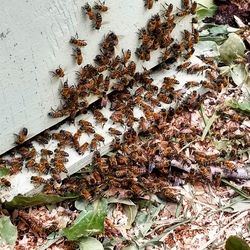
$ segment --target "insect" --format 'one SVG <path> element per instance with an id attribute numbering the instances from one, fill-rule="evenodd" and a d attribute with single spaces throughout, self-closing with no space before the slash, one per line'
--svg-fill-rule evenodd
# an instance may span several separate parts
<path id="1" fill-rule="evenodd" d="M 82 40 L 78 39 L 78 35 L 77 32 L 75 37 L 71 37 L 70 42 L 72 44 L 78 47 L 83 47 L 87 45 L 87 44 L 86 40 Z"/>
<path id="2" fill-rule="evenodd" d="M 166 9 L 165 6 L 163 6 L 165 10 L 164 12 L 164 16 L 167 17 L 169 17 L 173 10 L 173 4 L 169 4 L 169 5 L 165 3 L 168 7 Z"/>
<path id="3" fill-rule="evenodd" d="M 131 186 L 131 190 L 136 196 L 140 197 L 144 195 L 144 191 L 143 190 L 139 185 L 134 184 Z"/>
<path id="4" fill-rule="evenodd" d="M 62 173 L 60 172 L 68 173 L 68 171 L 65 167 L 63 160 L 59 159 L 55 159 L 53 163 L 54 163 L 54 169 L 56 173 Z"/>
<path id="5" fill-rule="evenodd" d="M 89 202 L 93 201 L 93 198 L 91 194 L 88 190 L 84 189 L 81 191 L 81 194 L 83 198 L 84 199 L 88 201 Z"/>
<path id="6" fill-rule="evenodd" d="M 34 159 L 29 159 L 31 160 L 26 161 L 25 167 L 29 169 L 36 169 L 38 164 L 37 163 Z"/>
<path id="7" fill-rule="evenodd" d="M 83 58 L 82 53 L 80 48 L 73 49 L 74 52 L 73 57 L 74 55 L 77 64 L 80 65 L 82 64 L 83 60 Z"/>
<path id="8" fill-rule="evenodd" d="M 145 0 L 145 5 L 144 6 L 148 9 L 152 9 L 154 2 L 154 0 Z"/>
<path id="9" fill-rule="evenodd" d="M 127 63 L 131 56 L 131 51 L 129 48 L 128 50 L 124 52 L 124 50 L 122 50 L 123 57 L 122 58 L 122 63 L 125 65 Z"/>
<path id="10" fill-rule="evenodd" d="M 102 142 L 104 143 L 105 139 L 102 135 L 96 133 L 95 132 L 94 137 L 97 141 Z"/>
<path id="11" fill-rule="evenodd" d="M 86 142 L 77 148 L 77 152 L 80 154 L 84 154 L 89 148 L 89 146 L 90 146 L 88 142 Z"/>
<path id="12" fill-rule="evenodd" d="M 114 136 L 117 136 L 122 135 L 122 132 L 114 128 L 110 127 L 109 129 L 109 133 Z"/>
<path id="13" fill-rule="evenodd" d="M 231 171 L 232 171 L 236 170 L 237 166 L 231 161 L 225 160 L 223 163 L 224 166 Z"/>
<path id="14" fill-rule="evenodd" d="M 11 187 L 11 182 L 4 178 L 0 178 L 0 186 Z"/>
<path id="15" fill-rule="evenodd" d="M 105 116 L 101 113 L 102 112 L 97 109 L 95 109 L 93 113 L 95 119 L 97 123 L 103 124 L 101 125 L 104 126 L 108 119 L 105 117 L 103 117 Z"/>
<path id="16" fill-rule="evenodd" d="M 24 127 L 25 128 L 22 128 L 20 132 L 18 133 L 20 134 L 15 134 L 16 138 L 15 143 L 19 145 L 23 144 L 27 138 L 28 133 L 28 129 Z"/>
<path id="17" fill-rule="evenodd" d="M 41 157 L 47 157 L 53 155 L 53 151 L 46 149 L 41 149 L 40 153 L 41 151 Z"/>
<path id="18" fill-rule="evenodd" d="M 177 66 L 176 70 L 179 72 L 180 71 L 182 71 L 191 65 L 191 62 L 189 61 L 187 62 L 185 62 Z"/>
<path id="19" fill-rule="evenodd" d="M 91 153 L 92 152 L 97 150 L 98 142 L 96 138 L 93 138 L 91 141 L 90 146 L 89 144 L 90 148 Z"/>
<path id="20" fill-rule="evenodd" d="M 32 183 L 36 186 L 38 186 L 42 184 L 47 184 L 48 182 L 48 180 L 46 180 L 40 176 L 31 176 L 31 183 Z"/>
<path id="21" fill-rule="evenodd" d="M 69 114 L 70 113 L 66 110 L 59 110 L 55 111 L 53 110 L 47 114 L 49 115 L 49 116 L 53 118 L 59 118 Z"/>
<path id="22" fill-rule="evenodd" d="M 84 11 L 85 9 L 87 16 L 88 14 L 88 18 L 91 20 L 94 20 L 95 18 L 95 14 L 91 7 L 88 3 L 86 3 L 83 8 Z"/>
<path id="23" fill-rule="evenodd" d="M 40 237 L 44 238 L 46 237 L 45 230 L 41 222 L 37 220 L 34 216 L 32 216 L 29 214 L 21 210 L 18 211 L 18 216 L 25 220 L 27 224 L 28 224 L 32 231 L 39 235 Z"/>
<path id="24" fill-rule="evenodd" d="M 95 29 L 99 30 L 102 24 L 102 17 L 100 13 L 98 11 L 95 15 L 95 27 L 94 25 Z"/>
<path id="25" fill-rule="evenodd" d="M 127 176 L 127 170 L 125 169 L 121 169 L 123 170 L 119 170 L 115 171 L 115 176 L 120 178 L 121 177 Z"/>
<path id="26" fill-rule="evenodd" d="M 102 4 L 99 0 L 99 5 L 97 2 L 96 4 L 95 2 L 94 9 L 99 11 L 104 12 L 108 11 L 108 8 L 105 4 L 105 0 Z"/>
<path id="27" fill-rule="evenodd" d="M 185 83 L 185 87 L 188 88 L 196 87 L 200 85 L 201 84 L 197 81 L 189 81 Z"/>
<path id="28" fill-rule="evenodd" d="M 39 173 L 43 174 L 47 174 L 49 172 L 50 166 L 50 165 L 47 159 L 43 158 L 41 158 L 39 163 L 36 165 L 36 169 Z"/>
<path id="29" fill-rule="evenodd" d="M 55 77 L 61 78 L 64 77 L 65 74 L 64 71 L 60 66 L 59 64 L 59 66 L 55 71 L 51 71 L 52 75 Z"/>

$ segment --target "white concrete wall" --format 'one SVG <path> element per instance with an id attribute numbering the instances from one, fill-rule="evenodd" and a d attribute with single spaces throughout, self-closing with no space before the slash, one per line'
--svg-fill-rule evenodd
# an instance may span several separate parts
<path id="1" fill-rule="evenodd" d="M 95 56 L 98 52 L 98 46 L 104 35 L 113 30 L 119 37 L 120 41 L 117 51 L 130 48 L 133 53 L 138 45 L 138 38 L 136 32 L 145 25 L 150 16 L 156 13 L 161 9 L 164 2 L 170 3 L 170 0 L 156 2 L 152 10 L 145 10 L 143 0 L 106 0 L 106 4 L 110 7 L 109 11 L 103 15 L 103 25 L 99 31 L 92 29 L 92 25 L 86 16 L 82 15 L 81 7 L 87 2 L 83 0 L 1 0 L 0 17 L 0 139 L 0 154 L 13 147 L 15 138 L 13 134 L 18 132 L 22 127 L 28 127 L 30 138 L 61 120 L 59 119 L 52 119 L 47 115 L 51 108 L 56 108 L 60 103 L 58 92 L 60 81 L 51 77 L 49 71 L 54 70 L 60 65 L 66 71 L 65 79 L 69 79 L 70 83 L 75 84 L 75 71 L 79 68 L 75 63 L 72 56 L 72 47 L 68 40 L 78 32 L 79 38 L 87 40 L 88 45 L 82 49 L 84 56 L 83 66 L 88 63 L 92 63 Z M 176 40 L 184 28 L 190 27 L 189 22 L 182 19 L 172 34 Z M 149 68 L 157 64 L 159 53 L 155 53 L 151 60 L 143 65 Z M 173 4 L 180 6 L 180 0 L 175 0 Z M 136 65 L 141 68 L 141 61 Z M 94 0 L 87 1 L 92 4 Z"/>

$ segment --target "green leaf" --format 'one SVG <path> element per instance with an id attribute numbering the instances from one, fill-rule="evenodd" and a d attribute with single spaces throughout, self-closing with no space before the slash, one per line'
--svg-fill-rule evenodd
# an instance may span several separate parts
<path id="1" fill-rule="evenodd" d="M 78 210 L 82 211 L 86 210 L 89 205 L 89 202 L 85 200 L 81 199 L 77 200 L 75 202 L 75 208 Z"/>
<path id="2" fill-rule="evenodd" d="M 235 185 L 231 183 L 224 179 L 221 180 L 221 181 L 230 187 L 237 193 L 242 197 L 246 199 L 250 200 L 250 196 L 248 194 L 241 190 Z"/>
<path id="3" fill-rule="evenodd" d="M 129 199 L 121 199 L 112 197 L 108 199 L 107 202 L 110 203 L 118 203 L 122 204 L 135 206 L 135 203 L 133 202 Z"/>
<path id="4" fill-rule="evenodd" d="M 230 236 L 227 240 L 225 245 L 225 249 L 228 250 L 250 250 L 250 248 L 248 244 L 247 244 L 245 240 L 242 239 L 237 236 Z"/>
<path id="5" fill-rule="evenodd" d="M 134 205 L 124 205 L 123 208 L 123 210 L 126 215 L 128 219 L 126 227 L 126 229 L 130 229 L 132 224 L 134 221 L 136 217 L 138 211 L 138 207 Z"/>
<path id="6" fill-rule="evenodd" d="M 250 210 L 250 203 L 249 199 L 248 201 L 241 200 L 241 201 L 236 202 L 232 204 L 224 209 L 223 210 L 223 211 L 231 213 L 242 212 L 248 210 Z"/>
<path id="7" fill-rule="evenodd" d="M 221 59 L 227 64 L 231 64 L 238 56 L 244 56 L 245 48 L 246 50 L 244 43 L 241 38 L 241 37 L 234 33 L 230 33 L 232 34 L 229 34 L 228 39 L 220 46 L 219 50 Z"/>
<path id="8" fill-rule="evenodd" d="M 17 239 L 17 230 L 16 226 L 14 226 L 11 222 L 9 217 L 5 216 L 4 216 L 0 218 L 0 243 L 3 244 L 14 245 Z"/>
<path id="9" fill-rule="evenodd" d="M 239 102 L 235 100 L 231 100 L 227 102 L 227 106 L 229 106 L 234 109 L 241 110 L 239 111 L 245 112 L 250 114 L 250 102 Z"/>
<path id="10" fill-rule="evenodd" d="M 104 248 L 101 242 L 96 239 L 92 237 L 86 237 L 88 238 L 83 238 L 79 243 L 79 249 L 82 250 L 104 250 Z"/>
<path id="11" fill-rule="evenodd" d="M 75 221 L 73 225 L 67 228 L 63 229 L 63 234 L 70 240 L 78 240 L 79 238 L 97 234 L 103 232 L 104 228 L 104 220 L 106 216 L 107 212 L 107 201 L 103 199 L 102 200 L 98 200 L 88 206 L 85 210 L 80 213 L 78 217 Z"/>
<path id="12" fill-rule="evenodd" d="M 4 205 L 7 209 L 23 208 L 33 206 L 49 204 L 52 204 L 67 200 L 71 199 L 75 199 L 79 196 L 75 195 L 62 196 L 56 195 L 49 195 L 42 193 L 40 193 L 33 196 L 27 196 L 19 195 L 14 198 L 9 202 L 5 202 Z"/>
<path id="13" fill-rule="evenodd" d="M 209 17 L 213 16 L 217 9 L 217 7 L 213 2 L 213 0 L 197 0 L 197 2 L 199 6 L 197 10 L 197 15 L 200 20 L 204 19 L 205 17 Z"/>
<path id="14" fill-rule="evenodd" d="M 212 125 L 218 117 L 216 113 L 215 111 L 211 118 L 208 119 L 210 120 L 208 120 L 206 125 L 203 131 L 202 138 L 201 136 L 201 141 L 203 141 L 208 133 Z"/>
<path id="15" fill-rule="evenodd" d="M 212 41 L 200 41 L 199 43 L 195 45 L 195 54 L 193 55 L 197 56 L 202 55 L 206 57 L 216 57 L 220 55 L 218 48 L 218 46 L 216 42 Z"/>
<path id="16" fill-rule="evenodd" d="M 236 64 L 232 66 L 230 71 L 231 75 L 232 78 L 234 82 L 237 86 L 241 86 L 246 80 L 248 76 L 248 72 L 246 70 L 245 66 L 242 64 Z"/>
<path id="17" fill-rule="evenodd" d="M 2 168 L 0 168 L 0 177 L 1 177 L 5 176 L 9 174 L 9 169 L 4 167 Z"/>
<path id="18" fill-rule="evenodd" d="M 134 243 L 131 244 L 127 246 L 122 248 L 122 250 L 138 250 L 139 249 L 137 245 Z"/>
<path id="19" fill-rule="evenodd" d="M 161 204 L 157 206 L 151 205 L 149 206 L 147 212 L 145 211 L 141 211 L 137 214 L 136 221 L 137 227 L 138 227 L 140 231 L 143 236 L 144 237 L 147 233 L 151 227 L 154 223 L 154 220 L 162 209 L 164 208 L 165 204 Z"/>

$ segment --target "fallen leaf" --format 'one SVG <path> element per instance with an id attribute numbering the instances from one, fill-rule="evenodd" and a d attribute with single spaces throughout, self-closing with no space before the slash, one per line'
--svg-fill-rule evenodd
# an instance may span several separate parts
<path id="1" fill-rule="evenodd" d="M 100 200 L 98 200 L 89 205 L 85 210 L 81 212 L 75 221 L 70 227 L 63 229 L 63 234 L 70 240 L 78 240 L 79 238 L 97 234 L 103 232 L 104 228 L 104 220 L 106 216 L 107 212 L 107 201 L 104 199 Z"/>
<path id="2" fill-rule="evenodd" d="M 227 240 L 225 245 L 225 249 L 228 250 L 250 250 L 250 248 L 248 244 L 247 244 L 245 240 L 242 239 L 237 236 L 230 236 Z"/>
<path id="3" fill-rule="evenodd" d="M 16 226 L 14 226 L 11 222 L 10 218 L 7 216 L 2 216 L 0 219 L 0 244 L 5 244 L 12 245 L 12 247 L 15 243 L 17 239 L 17 230 Z"/>
<path id="4" fill-rule="evenodd" d="M 88 238 L 83 238 L 79 243 L 79 249 L 82 250 L 94 250 L 92 249 L 99 250 L 104 250 L 104 248 L 101 242 L 96 239 L 92 237 L 86 237 Z"/>

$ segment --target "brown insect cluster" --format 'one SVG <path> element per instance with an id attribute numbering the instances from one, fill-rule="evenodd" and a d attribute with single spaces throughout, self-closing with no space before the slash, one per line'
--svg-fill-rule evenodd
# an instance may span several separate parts
<path id="1" fill-rule="evenodd" d="M 183 10 L 181 10 L 174 15 L 173 8 L 173 4 L 165 5 L 163 6 L 164 8 L 162 15 L 158 14 L 152 16 L 148 22 L 146 27 L 141 29 L 138 34 L 141 45 L 137 48 L 135 53 L 140 60 L 145 61 L 149 61 L 151 57 L 151 52 L 160 49 L 162 54 L 160 62 L 174 63 L 173 62 L 177 61 L 178 57 L 182 56 L 187 60 L 194 52 L 193 44 L 198 42 L 198 31 L 193 28 L 191 32 L 184 30 L 183 36 L 183 40 L 180 42 L 175 42 L 171 34 L 176 25 L 176 19 L 180 16 L 184 16 L 190 14 L 194 15 L 197 5 L 195 1 L 190 5 L 189 1 L 183 0 L 182 2 Z M 146 1 L 146 6 L 148 6 L 148 9 L 152 8 L 153 1 Z"/>
<path id="2" fill-rule="evenodd" d="M 141 72 L 136 72 L 136 64 L 131 58 L 131 50 L 122 50 L 122 56 L 116 55 L 116 48 L 119 42 L 118 36 L 112 31 L 105 35 L 100 45 L 100 53 L 94 59 L 94 64 L 88 64 L 82 67 L 77 73 L 77 81 L 76 85 L 70 85 L 66 79 L 59 91 L 64 104 L 56 110 L 52 110 L 49 114 L 52 118 L 67 116 L 72 120 L 79 114 L 83 114 L 90 110 L 93 114 L 96 123 L 104 127 L 108 121 L 113 124 L 106 130 L 113 138 L 111 145 L 113 151 L 112 155 L 101 157 L 99 149 L 105 141 L 105 135 L 96 131 L 95 125 L 86 120 L 78 120 L 76 133 L 60 129 L 55 132 L 46 131 L 35 138 L 36 142 L 44 147 L 38 153 L 30 142 L 25 142 L 28 131 L 25 127 L 17 136 L 16 142 L 19 146 L 9 159 L 4 157 L 0 159 L 0 166 L 9 168 L 11 174 L 19 173 L 24 163 L 26 168 L 40 174 L 51 174 L 52 178 L 48 179 L 38 176 L 32 176 L 31 181 L 35 186 L 44 185 L 44 192 L 62 194 L 66 192 L 73 192 L 80 193 L 84 199 L 91 201 L 101 195 L 113 195 L 129 197 L 140 197 L 149 192 L 159 194 L 166 199 L 175 200 L 176 194 L 170 183 L 175 181 L 172 169 L 176 167 L 175 162 L 191 167 L 196 164 L 201 167 L 196 169 L 192 168 L 187 175 L 187 180 L 191 182 L 198 179 L 213 180 L 213 175 L 210 166 L 215 165 L 229 172 L 235 171 L 236 167 L 233 161 L 238 153 L 233 151 L 210 154 L 206 154 L 189 145 L 191 157 L 186 156 L 184 147 L 198 139 L 202 134 L 202 128 L 192 126 L 190 114 L 200 107 L 206 98 L 212 98 L 228 84 L 227 78 L 218 75 L 215 64 L 209 58 L 201 57 L 203 65 L 193 64 L 189 61 L 184 61 L 191 56 L 194 50 L 193 46 L 198 40 L 198 32 L 193 28 L 191 32 L 183 30 L 183 39 L 178 43 L 173 41 L 171 33 L 175 25 L 175 19 L 185 14 L 173 14 L 173 5 L 165 5 L 162 15 L 158 14 L 153 16 L 149 21 L 146 27 L 139 32 L 139 40 L 141 44 L 136 53 L 141 60 L 150 60 L 150 52 L 156 49 L 163 49 L 162 61 L 176 62 L 179 57 L 185 60 L 176 67 L 177 71 L 189 74 L 203 73 L 208 78 L 199 82 L 189 81 L 185 83 L 185 88 L 191 88 L 190 93 L 184 96 L 185 90 L 175 88 L 180 84 L 175 76 L 164 77 L 160 85 L 155 85 L 150 70 L 145 69 Z M 67 173 L 66 165 L 69 155 L 66 148 L 74 148 L 81 156 L 87 152 L 93 152 L 93 171 L 80 177 L 76 176 L 61 180 L 61 173 Z M 95 20 L 95 11 L 106 11 L 104 4 L 90 9 L 87 3 L 84 8 L 90 20 Z M 242 118 L 236 114 L 220 111 L 220 116 L 237 123 L 242 122 Z M 80 40 L 77 36 L 71 38 L 70 43 L 78 49 L 87 45 L 85 40 Z M 193 3 L 183 0 L 183 11 L 193 13 Z M 89 107 L 86 99 L 91 95 L 97 96 L 100 100 Z M 57 141 L 57 148 L 52 151 L 45 147 L 51 139 Z M 249 139 L 247 135 L 241 137 L 243 150 L 249 147 Z M 58 77 L 64 77 L 64 70 L 60 66 L 53 74 Z M 196 87 L 202 87 L 208 90 L 207 94 L 200 95 Z M 164 105 L 174 103 L 179 103 L 179 107 L 166 109 Z M 1 179 L 1 185 L 7 187 L 11 185 L 7 179 Z M 232 136 L 232 128 L 223 132 L 223 136 Z M 112 113 L 109 117 L 105 116 L 103 110 L 109 108 Z M 83 134 L 90 136 L 88 141 L 82 142 L 81 138 Z M 214 131 L 216 138 L 220 138 L 219 129 Z M 136 115 L 135 108 L 141 111 L 140 117 Z M 124 134 L 117 126 L 125 128 Z M 114 91 L 108 94 L 110 90 Z"/>
<path id="3" fill-rule="evenodd" d="M 96 2 L 92 8 L 89 4 L 90 3 L 87 3 L 82 7 L 83 11 L 84 14 L 88 16 L 89 20 L 91 20 L 93 23 L 93 28 L 96 28 L 94 29 L 99 30 L 101 28 L 103 19 L 102 18 L 102 13 L 104 13 L 108 11 L 108 6 L 105 5 L 105 0 L 104 2 L 98 1 L 100 2 Z"/>

